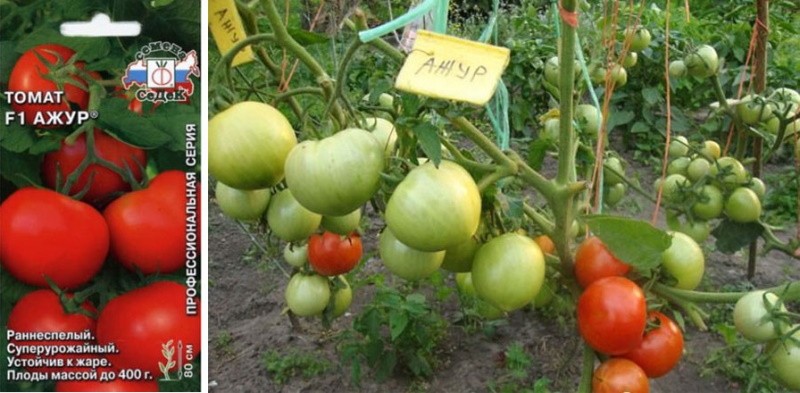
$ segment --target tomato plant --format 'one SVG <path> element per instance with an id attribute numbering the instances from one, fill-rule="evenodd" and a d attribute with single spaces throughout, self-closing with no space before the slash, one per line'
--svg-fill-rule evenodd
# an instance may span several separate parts
<path id="1" fill-rule="evenodd" d="M 132 192 L 124 195 L 107 206 L 103 214 L 108 224 L 111 241 L 111 252 L 120 263 L 128 269 L 146 274 L 174 272 L 185 265 L 187 219 L 186 210 L 186 195 L 187 181 L 186 174 L 181 171 L 166 171 L 155 177 L 146 189 Z M 198 229 L 200 224 L 198 215 L 196 224 Z"/>
<path id="2" fill-rule="evenodd" d="M 653 311 L 648 316 L 648 321 L 657 325 L 646 332 L 640 345 L 621 356 L 635 362 L 645 373 L 650 378 L 657 378 L 666 374 L 674 368 L 682 357 L 684 346 L 683 334 L 675 322 L 661 312 Z"/>
<path id="3" fill-rule="evenodd" d="M 20 281 L 32 285 L 43 287 L 48 287 L 48 279 L 60 288 L 69 289 L 79 287 L 89 282 L 102 266 L 109 251 L 109 229 L 102 215 L 88 204 L 74 200 L 50 190 L 31 188 L 24 188 L 15 192 L 0 205 L 0 231 L 3 240 L 0 244 L 0 261 L 5 270 Z"/>
<path id="4" fill-rule="evenodd" d="M 356 233 L 344 237 L 338 234 L 330 232 L 325 232 L 322 234 L 316 234 L 311 236 L 308 240 L 308 261 L 313 269 L 319 274 L 325 276 L 334 276 L 344 274 L 353 269 L 358 263 L 362 255 L 362 244 L 360 236 Z"/>
<path id="5" fill-rule="evenodd" d="M 96 163 L 90 164 L 84 169 L 73 183 L 69 190 L 69 194 L 76 194 L 86 189 L 81 200 L 94 204 L 105 204 L 121 194 L 131 190 L 131 186 L 121 174 L 129 171 L 134 181 L 139 182 L 143 179 L 143 170 L 147 162 L 147 156 L 145 151 L 120 141 L 96 128 L 92 133 L 94 148 L 91 154 L 115 166 L 116 170 Z M 86 139 L 86 134 L 81 134 L 72 144 L 68 144 L 67 139 L 63 141 L 59 150 L 46 154 L 42 164 L 42 173 L 45 186 L 52 188 L 58 188 L 64 185 L 69 177 L 74 173 L 89 154 Z"/>
<path id="6" fill-rule="evenodd" d="M 592 283 L 602 278 L 614 276 L 625 276 L 630 270 L 630 266 L 617 258 L 609 251 L 598 237 L 592 236 L 585 239 L 579 246 L 576 252 L 575 259 L 575 276 L 579 284 L 584 288 L 588 287 Z"/>
<path id="7" fill-rule="evenodd" d="M 610 355 L 622 355 L 636 348 L 642 341 L 646 323 L 646 305 L 643 291 L 637 284 L 623 277 L 607 277 L 591 283 L 579 297 L 577 305 L 577 319 L 579 331 L 586 342 L 597 351 Z"/>
<path id="8" fill-rule="evenodd" d="M 110 300 L 100 312 L 97 322 L 97 341 L 101 344 L 114 343 L 119 353 L 107 355 L 115 369 L 135 368 L 148 371 L 153 375 L 159 375 L 163 372 L 176 370 L 179 364 L 188 364 L 201 351 L 201 320 L 199 308 L 200 300 L 193 298 L 198 308 L 195 314 L 187 314 L 187 287 L 171 281 L 158 281 L 125 293 Z M 184 351 L 177 350 L 179 341 Z M 164 364 L 164 369 L 160 370 L 160 364 Z"/>

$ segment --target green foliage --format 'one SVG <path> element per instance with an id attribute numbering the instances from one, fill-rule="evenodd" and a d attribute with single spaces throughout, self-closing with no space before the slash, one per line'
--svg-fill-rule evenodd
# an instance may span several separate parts
<path id="1" fill-rule="evenodd" d="M 431 306 L 424 295 L 418 293 L 404 294 L 393 288 L 380 286 L 374 298 L 353 321 L 352 329 L 344 333 L 340 353 L 343 362 L 351 366 L 353 383 L 360 384 L 363 366 L 367 365 L 373 369 L 375 377 L 378 381 L 383 381 L 398 371 L 402 371 L 418 379 L 432 376 L 438 363 L 437 354 L 438 346 L 446 333 L 446 321 Z"/>
<path id="2" fill-rule="evenodd" d="M 295 350 L 285 354 L 282 354 L 274 350 L 265 353 L 262 357 L 262 363 L 264 367 L 273 381 L 281 385 L 298 376 L 309 379 L 325 373 L 333 367 L 332 363 L 327 359 L 320 357 L 318 353 L 306 353 Z"/>
<path id="3" fill-rule="evenodd" d="M 640 271 L 657 267 L 661 262 L 662 254 L 669 246 L 671 242 L 670 237 L 663 231 L 656 228 L 644 221 L 615 216 L 600 215 L 586 217 L 585 221 L 593 232 L 598 236 L 614 255 L 630 264 Z M 637 242 L 630 242 L 635 238 Z"/>
<path id="4" fill-rule="evenodd" d="M 800 180 L 795 172 L 789 171 L 781 171 L 779 172 L 766 174 L 766 180 L 768 184 L 775 184 L 781 186 L 768 189 L 763 207 L 764 215 L 764 220 L 777 225 L 794 222 L 798 216 L 798 191 Z"/>
<path id="5" fill-rule="evenodd" d="M 723 375 L 727 378 L 742 384 L 741 392 L 772 392 L 781 391 L 779 385 L 770 375 L 770 366 L 768 360 L 757 345 L 746 340 L 737 334 L 735 327 L 729 323 L 721 322 L 713 325 L 713 330 L 720 335 L 724 342 L 724 346 L 711 350 L 701 372 L 701 376 L 716 375 Z"/>
<path id="6" fill-rule="evenodd" d="M 502 362 L 503 366 L 501 376 L 488 382 L 488 391 L 495 393 L 546 393 L 550 392 L 549 388 L 550 382 L 547 378 L 543 378 L 533 381 L 530 374 L 534 358 L 526 352 L 525 347 L 519 342 L 514 342 L 502 353 Z"/>

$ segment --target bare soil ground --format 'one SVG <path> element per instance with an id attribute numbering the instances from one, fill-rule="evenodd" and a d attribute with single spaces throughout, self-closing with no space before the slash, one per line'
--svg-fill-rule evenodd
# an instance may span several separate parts
<path id="1" fill-rule="evenodd" d="M 398 392 L 419 391 L 442 392 L 489 392 L 490 383 L 501 381 L 505 373 L 499 360 L 510 343 L 521 342 L 534 360 L 529 375 L 531 384 L 540 377 L 549 378 L 551 391 L 570 392 L 576 390 L 581 359 L 579 341 L 572 324 L 561 325 L 555 319 L 538 316 L 534 311 L 519 311 L 514 313 L 489 336 L 480 331 L 469 333 L 461 326 L 450 324 L 442 346 L 441 365 L 431 380 L 415 381 L 399 374 L 380 384 L 367 374 L 358 388 L 351 383 L 349 369 L 342 365 L 336 347 L 338 333 L 350 327 L 353 319 L 375 294 L 374 288 L 367 286 L 354 290 L 354 302 L 349 313 L 335 321 L 331 330 L 323 330 L 318 319 L 300 319 L 301 330 L 293 329 L 288 316 L 281 314 L 284 307 L 283 291 L 288 279 L 275 265 L 277 260 L 243 257 L 251 248 L 251 240 L 232 221 L 222 216 L 215 204 L 210 202 L 209 264 L 210 268 L 209 305 L 210 373 L 211 392 Z M 670 374 L 651 382 L 651 391 L 656 393 L 721 392 L 740 391 L 740 386 L 720 375 L 700 376 L 704 363 L 710 351 L 724 344 L 715 333 L 699 331 L 692 326 L 687 326 L 684 358 Z M 323 373 L 308 379 L 296 375 L 284 384 L 275 383 L 264 366 L 263 354 L 272 350 L 285 354 L 295 351 L 328 360 L 332 367 Z M 709 252 L 706 256 L 707 269 L 703 289 L 712 290 L 744 281 L 746 267 L 746 256 Z M 759 286 L 775 285 L 790 279 L 800 279 L 798 262 L 774 252 L 760 258 L 754 285 Z M 376 226 L 365 233 L 365 255 L 371 255 L 361 273 L 370 275 L 383 269 L 376 255 Z M 454 295 L 441 309 L 447 321 L 453 321 L 458 304 Z M 648 218 L 652 208 L 640 200 L 642 218 Z M 372 226 L 379 225 L 373 216 Z M 622 209 L 637 209 L 623 205 Z"/>

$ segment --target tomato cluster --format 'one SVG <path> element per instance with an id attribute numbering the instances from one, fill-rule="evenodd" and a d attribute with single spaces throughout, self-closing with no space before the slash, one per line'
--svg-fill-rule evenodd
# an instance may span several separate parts
<path id="1" fill-rule="evenodd" d="M 201 351 L 199 302 L 194 291 L 170 279 L 179 278 L 187 262 L 188 225 L 193 225 L 199 240 L 199 205 L 191 218 L 187 213 L 188 186 L 194 187 L 193 194 L 199 195 L 200 185 L 194 175 L 178 170 L 158 171 L 145 150 L 119 140 L 110 133 L 89 124 L 82 126 L 44 127 L 53 135 L 68 135 L 51 151 L 42 152 L 40 171 L 43 187 L 26 186 L 13 191 L 0 203 L 0 261 L 3 271 L 21 283 L 36 287 L 17 301 L 8 317 L 8 328 L 24 335 L 32 333 L 75 333 L 81 340 L 43 341 L 21 341 L 11 338 L 11 345 L 113 346 L 117 350 L 54 356 L 52 360 L 89 359 L 96 366 L 108 371 L 137 370 L 150 374 L 138 381 L 59 381 L 58 391 L 100 390 L 122 388 L 143 391 L 158 391 L 156 380 L 161 374 L 179 372 L 178 366 L 189 364 Z M 83 71 L 85 64 L 75 59 L 73 50 L 57 43 L 36 46 L 24 53 L 14 66 L 8 85 L 9 91 L 21 92 L 58 93 L 63 88 L 64 100 L 59 104 L 12 104 L 12 110 L 31 118 L 42 112 L 86 110 L 90 101 L 89 87 L 95 85 L 99 73 Z M 32 363 L 23 361 L 22 365 L 30 371 L 82 371 L 67 367 L 26 367 Z M 148 182 L 145 172 L 153 174 Z"/>

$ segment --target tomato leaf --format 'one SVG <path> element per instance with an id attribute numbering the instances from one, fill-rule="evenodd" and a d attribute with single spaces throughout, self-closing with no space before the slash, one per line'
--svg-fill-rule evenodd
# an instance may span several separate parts
<path id="1" fill-rule="evenodd" d="M 550 143 L 548 141 L 540 139 L 535 139 L 530 143 L 528 151 L 527 159 L 527 163 L 535 170 L 540 170 L 542 166 L 544 159 L 546 155 L 547 149 Z"/>
<path id="2" fill-rule="evenodd" d="M 121 140 L 139 147 L 146 148 L 155 148 L 173 142 L 172 138 L 152 123 L 151 118 L 135 114 L 127 109 L 128 102 L 124 99 L 111 97 L 102 101 L 98 111 L 100 115 L 97 120 L 98 124 L 109 133 L 117 137 Z M 180 127 L 181 132 L 184 127 Z"/>
<path id="3" fill-rule="evenodd" d="M 661 263 L 662 253 L 671 245 L 671 239 L 667 233 L 644 221 L 615 216 L 603 215 L 591 215 L 584 219 L 594 234 L 599 237 L 610 251 L 618 258 L 640 271 L 657 267 Z"/>
<path id="4" fill-rule="evenodd" d="M 390 331 L 391 335 L 391 340 L 394 341 L 402 334 L 407 326 L 409 321 L 408 316 L 405 312 L 399 311 L 401 312 L 392 313 L 389 318 Z"/>
<path id="5" fill-rule="evenodd" d="M 424 153 L 437 167 L 441 161 L 441 144 L 437 129 L 434 125 L 427 123 L 419 123 L 412 128 L 413 133 L 415 134 Z"/>
<path id="6" fill-rule="evenodd" d="M 41 184 L 39 171 L 40 165 L 39 157 L 28 154 L 12 152 L 6 149 L 0 148 L 0 168 L 3 168 L 2 172 L 2 177 L 20 187 L 30 186 L 32 184 Z"/>
<path id="7" fill-rule="evenodd" d="M 712 232 L 716 239 L 716 246 L 719 251 L 727 254 L 731 254 L 741 249 L 749 244 L 760 236 L 764 229 L 760 223 L 738 223 L 725 218 Z"/>

